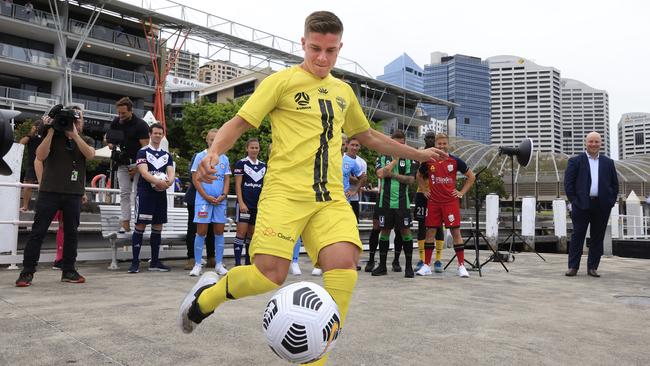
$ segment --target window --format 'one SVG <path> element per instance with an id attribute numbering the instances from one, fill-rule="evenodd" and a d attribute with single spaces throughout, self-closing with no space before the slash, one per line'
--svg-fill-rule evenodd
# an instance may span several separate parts
<path id="1" fill-rule="evenodd" d="M 563 137 L 568 138 L 572 137 L 572 132 L 570 131 L 563 131 Z"/>
<path id="2" fill-rule="evenodd" d="M 635 145 L 643 145 L 644 143 L 644 133 L 642 132 L 638 132 L 636 133 L 635 134 Z"/>
<path id="3" fill-rule="evenodd" d="M 464 124 L 470 124 L 470 119 L 469 117 L 465 117 L 464 120 Z"/>

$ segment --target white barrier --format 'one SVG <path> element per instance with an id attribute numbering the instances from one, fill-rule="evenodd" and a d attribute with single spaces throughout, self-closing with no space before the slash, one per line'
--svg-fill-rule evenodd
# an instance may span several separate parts
<path id="1" fill-rule="evenodd" d="M 490 240 L 496 241 L 498 237 L 498 232 L 499 200 L 499 196 L 495 194 L 488 194 L 486 197 L 486 237 Z"/>
<path id="2" fill-rule="evenodd" d="M 559 238 L 563 238 L 567 237 L 567 210 L 566 201 L 563 199 L 554 199 L 552 205 L 553 203 L 553 217 L 554 231 L 555 235 Z"/>
<path id="3" fill-rule="evenodd" d="M 0 212 L 0 221 L 3 222 L 19 221 L 20 189 L 18 186 L 0 186 L 0 198 L 3 208 Z M 0 176 L 0 182 L 7 183 L 19 183 L 23 154 L 25 145 L 14 143 L 9 152 L 5 155 L 4 159 L 12 170 L 12 175 L 8 176 Z M 17 255 L 18 226 L 11 223 L 0 223 L 0 252 L 9 252 L 13 255 Z M 17 269 L 15 263 L 10 263 L 10 269 Z"/>
<path id="4" fill-rule="evenodd" d="M 534 238 L 535 234 L 536 210 L 536 201 L 535 197 L 523 197 L 522 202 L 522 218 L 521 235 L 525 237 L 529 237 Z"/>

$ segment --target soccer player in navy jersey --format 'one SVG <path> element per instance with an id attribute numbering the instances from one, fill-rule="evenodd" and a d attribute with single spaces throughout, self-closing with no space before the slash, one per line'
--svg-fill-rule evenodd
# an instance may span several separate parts
<path id="1" fill-rule="evenodd" d="M 164 135 L 163 125 L 155 123 L 149 127 L 150 143 L 138 151 L 136 155 L 136 165 L 141 176 L 138 181 L 136 203 L 136 224 L 132 238 L 133 258 L 128 273 L 139 273 L 139 254 L 143 239 L 143 235 L 147 225 L 152 225 L 150 240 L 151 250 L 151 261 L 149 267 L 149 271 L 161 271 L 166 272 L 171 269 L 159 260 L 159 249 L 161 241 L 161 233 L 163 224 L 167 222 L 167 199 L 166 190 L 174 183 L 174 173 L 172 157 L 169 153 L 160 149 L 160 143 Z"/>
<path id="2" fill-rule="evenodd" d="M 248 253 L 248 245 L 254 233 L 257 215 L 257 205 L 262 188 L 264 176 L 266 173 L 266 163 L 257 159 L 260 151 L 260 144 L 258 138 L 251 138 L 246 142 L 247 157 L 240 160 L 234 166 L 235 188 L 237 199 L 236 214 L 237 230 L 234 242 L 235 266 L 241 265 L 242 250 L 246 243 L 245 264 L 250 265 L 250 257 Z"/>

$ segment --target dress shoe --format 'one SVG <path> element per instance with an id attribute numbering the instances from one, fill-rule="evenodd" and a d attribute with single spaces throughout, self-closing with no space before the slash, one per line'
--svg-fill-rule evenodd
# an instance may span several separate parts
<path id="1" fill-rule="evenodd" d="M 567 272 L 566 271 L 565 276 L 572 277 L 577 275 L 578 270 L 574 268 L 569 268 Z"/>
<path id="2" fill-rule="evenodd" d="M 588 269 L 587 273 L 589 276 L 596 277 L 601 277 L 597 272 L 597 270 L 595 269 Z"/>
<path id="3" fill-rule="evenodd" d="M 375 262 L 373 261 L 368 261 L 365 267 L 365 272 L 372 272 L 373 268 L 374 270 Z"/>
<path id="4" fill-rule="evenodd" d="M 382 276 L 387 275 L 387 270 L 386 265 L 381 265 L 380 263 L 380 265 L 373 269 L 373 270 L 371 274 L 373 276 Z"/>
<path id="5" fill-rule="evenodd" d="M 392 264 L 392 271 L 395 272 L 402 272 L 402 268 L 399 262 L 393 261 Z"/>

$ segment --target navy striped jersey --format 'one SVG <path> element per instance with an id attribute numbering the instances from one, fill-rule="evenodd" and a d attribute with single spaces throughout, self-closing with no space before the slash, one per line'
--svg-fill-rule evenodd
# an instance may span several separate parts
<path id="1" fill-rule="evenodd" d="M 242 176 L 241 189 L 244 202 L 249 209 L 255 209 L 257 205 L 262 188 L 264 177 L 266 173 L 266 164 L 259 160 L 254 162 L 248 157 L 240 160 L 235 164 L 234 171 L 234 176 Z"/>
<path id="2" fill-rule="evenodd" d="M 167 174 L 167 166 L 173 166 L 173 161 L 171 155 L 167 152 L 160 149 L 154 149 L 151 145 L 147 145 L 139 150 L 136 155 L 136 164 L 138 167 L 142 164 L 147 164 L 147 169 L 150 174 L 154 175 L 162 173 Z M 141 177 L 138 181 L 138 192 L 142 192 L 159 193 L 152 187 L 150 182 Z"/>

